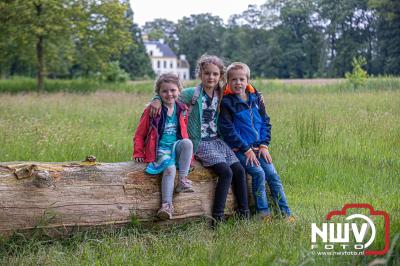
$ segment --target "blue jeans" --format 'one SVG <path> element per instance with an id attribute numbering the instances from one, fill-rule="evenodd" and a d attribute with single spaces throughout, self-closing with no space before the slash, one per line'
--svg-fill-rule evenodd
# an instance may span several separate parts
<path id="1" fill-rule="evenodd" d="M 252 189 L 253 195 L 256 205 L 257 211 L 264 215 L 270 214 L 271 212 L 269 208 L 268 201 L 266 193 L 265 185 L 266 180 L 270 189 L 272 198 L 279 208 L 283 215 L 290 216 L 291 212 L 286 199 L 283 188 L 281 180 L 272 163 L 268 163 L 264 158 L 259 158 L 260 166 L 251 165 L 249 162 L 246 166 L 246 156 L 241 152 L 236 152 L 235 154 L 240 161 L 243 166 L 248 174 L 252 177 Z"/>

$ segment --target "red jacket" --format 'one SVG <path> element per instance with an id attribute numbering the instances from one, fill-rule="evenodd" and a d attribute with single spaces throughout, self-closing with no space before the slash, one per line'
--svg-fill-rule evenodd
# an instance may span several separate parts
<path id="1" fill-rule="evenodd" d="M 162 109 L 161 114 L 153 118 L 150 117 L 149 112 L 149 107 L 146 108 L 143 113 L 133 139 L 134 149 L 133 154 L 133 158 L 144 158 L 145 163 L 148 163 L 156 161 L 158 144 L 164 130 L 166 116 L 167 114 L 167 109 L 163 105 Z M 186 105 L 176 101 L 177 107 L 178 124 L 177 129 L 177 139 L 188 139 L 187 126 L 188 118 Z"/>

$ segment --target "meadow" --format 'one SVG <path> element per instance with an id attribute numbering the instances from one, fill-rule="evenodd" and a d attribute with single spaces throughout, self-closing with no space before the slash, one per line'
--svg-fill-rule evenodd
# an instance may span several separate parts
<path id="1" fill-rule="evenodd" d="M 400 79 L 381 80 L 373 79 L 362 88 L 352 88 L 345 83 L 327 85 L 281 84 L 277 81 L 256 81 L 256 87 L 262 91 L 273 126 L 271 152 L 276 167 L 282 179 L 288 201 L 297 219 L 296 223 L 292 224 L 278 218 L 270 224 L 265 224 L 255 219 L 248 221 L 232 220 L 214 230 L 209 229 L 207 222 L 202 220 L 162 228 L 130 227 L 80 233 L 61 239 L 19 235 L 0 241 L 0 264 L 23 265 L 126 265 L 183 265 L 187 264 L 202 265 L 353 265 L 375 263 L 400 265 L 400 196 Z M 52 93 L 12 92 L 5 90 L 0 95 L 0 162 L 21 161 L 81 161 L 89 154 L 95 155 L 98 161 L 107 162 L 127 161 L 131 159 L 132 145 L 132 136 L 144 107 L 151 97 L 151 83 L 130 84 L 129 90 L 97 90 L 82 92 L 56 90 Z M 345 203 L 369 203 L 377 209 L 388 211 L 391 221 L 390 231 L 391 249 L 385 256 L 321 256 L 310 250 L 310 224 L 324 221 L 326 214 L 333 210 L 340 210 Z M 378 234 L 375 246 L 382 246 L 383 236 Z"/>

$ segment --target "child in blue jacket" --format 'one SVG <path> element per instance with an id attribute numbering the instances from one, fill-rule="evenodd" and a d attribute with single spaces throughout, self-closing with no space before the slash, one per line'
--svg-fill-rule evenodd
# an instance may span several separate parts
<path id="1" fill-rule="evenodd" d="M 261 95 L 248 83 L 250 78 L 250 68 L 244 63 L 235 62 L 228 66 L 227 71 L 227 84 L 221 104 L 221 110 L 219 122 L 219 128 L 224 140 L 233 150 L 243 166 L 252 178 L 252 190 L 258 213 L 262 217 L 267 221 L 271 221 L 271 212 L 268 204 L 265 187 L 265 181 L 267 181 L 273 199 L 279 207 L 282 214 L 290 221 L 294 221 L 294 218 L 288 205 L 280 178 L 272 163 L 272 159 L 268 147 L 271 137 L 271 128 L 270 119 L 266 112 L 264 104 Z"/>

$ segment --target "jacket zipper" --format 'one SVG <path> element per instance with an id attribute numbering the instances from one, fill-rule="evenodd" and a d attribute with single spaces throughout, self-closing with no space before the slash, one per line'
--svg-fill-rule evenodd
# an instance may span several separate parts
<path id="1" fill-rule="evenodd" d="M 252 127 L 254 131 L 256 134 L 256 141 L 260 140 L 259 139 L 259 135 L 256 129 L 255 130 L 254 119 L 252 109 L 246 102 L 244 102 L 247 107 L 248 107 L 250 111 L 251 121 Z"/>

